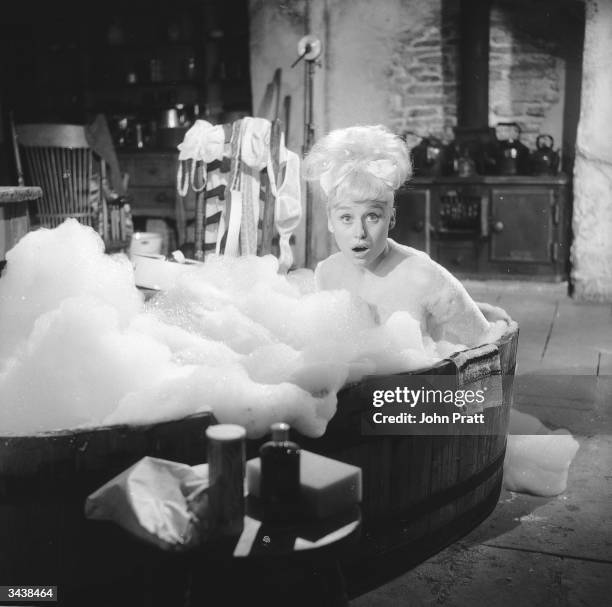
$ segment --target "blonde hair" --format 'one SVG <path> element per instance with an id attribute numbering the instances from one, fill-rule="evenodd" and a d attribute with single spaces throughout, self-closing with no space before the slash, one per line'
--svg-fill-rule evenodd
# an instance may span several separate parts
<path id="1" fill-rule="evenodd" d="M 303 165 L 303 174 L 307 180 L 318 181 L 330 204 L 337 200 L 346 199 L 357 201 L 376 200 L 385 201 L 392 200 L 392 194 L 411 174 L 412 169 L 408 150 L 405 142 L 381 124 L 368 126 L 357 126 L 334 130 L 317 142 L 305 159 Z"/>

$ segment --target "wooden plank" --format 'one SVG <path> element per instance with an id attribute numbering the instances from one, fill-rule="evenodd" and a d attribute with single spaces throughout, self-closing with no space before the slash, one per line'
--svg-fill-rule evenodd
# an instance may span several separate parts
<path id="1" fill-rule="evenodd" d="M 518 376 L 515 380 L 515 405 L 532 401 L 547 405 L 553 405 L 584 410 L 591 408 L 597 392 L 596 376 L 584 374 L 577 375 L 540 373 L 542 374 L 524 375 Z"/>
<path id="2" fill-rule="evenodd" d="M 559 305 L 551 334 L 542 361 L 542 369 L 561 369 L 568 370 L 575 374 L 587 373 L 596 375 L 600 351 L 612 343 L 612 317 L 610 305 L 581 305 L 571 301 L 562 300 Z"/>
<path id="3" fill-rule="evenodd" d="M 420 502 L 427 499 L 431 494 L 430 471 L 430 464 L 432 456 L 432 442 L 430 437 L 415 436 L 409 438 L 403 447 L 410 461 L 407 473 L 406 483 L 403 487 L 400 504 L 403 510 Z M 429 526 L 426 517 L 419 517 L 415 520 L 404 520 L 406 537 L 420 538 L 427 533 Z"/>
<path id="4" fill-rule="evenodd" d="M 432 436 L 430 439 L 432 443 L 431 459 L 430 490 L 432 495 L 444 490 L 456 484 L 457 465 L 456 460 L 457 439 L 453 436 Z M 450 521 L 454 517 L 456 509 L 456 504 L 452 502 L 433 511 L 429 514 L 429 532 L 432 533 Z"/>
<path id="5" fill-rule="evenodd" d="M 457 474 L 458 482 L 461 482 L 471 477 L 477 470 L 477 457 L 478 437 L 474 436 L 463 436 L 460 442 L 457 457 Z M 474 492 L 470 491 L 456 500 L 456 512 L 458 516 L 469 510 L 474 504 Z"/>

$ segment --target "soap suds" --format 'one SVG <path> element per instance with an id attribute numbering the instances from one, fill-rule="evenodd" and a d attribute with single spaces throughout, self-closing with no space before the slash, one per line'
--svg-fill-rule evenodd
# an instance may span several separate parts
<path id="1" fill-rule="evenodd" d="M 365 374 L 387 374 L 426 368 L 462 346 L 435 342 L 421 335 L 418 323 L 406 312 L 396 312 L 379 326 L 369 306 L 346 291 L 315 292 L 312 272 L 303 269 L 288 278 L 278 274 L 278 261 L 273 257 L 214 258 L 178 277 L 175 286 L 146 303 L 134 283 L 133 268 L 124 255 L 106 256 L 99 235 L 72 219 L 53 230 L 41 229 L 27 234 L 7 255 L 8 264 L 0 281 L 0 426 L 5 434 L 30 434 L 42 431 L 120 423 L 155 423 L 211 409 L 219 421 L 244 425 L 250 438 L 264 435 L 271 422 L 284 420 L 309 437 L 322 435 L 336 408 L 336 393 L 347 383 L 357 381 Z"/>

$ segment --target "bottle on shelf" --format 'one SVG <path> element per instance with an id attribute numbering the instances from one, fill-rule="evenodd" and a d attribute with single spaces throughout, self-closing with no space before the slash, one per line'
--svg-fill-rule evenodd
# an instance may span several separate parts
<path id="1" fill-rule="evenodd" d="M 260 492 L 263 510 L 263 516 L 265 521 L 287 521 L 299 517 L 300 499 L 300 448 L 296 443 L 289 440 L 290 425 L 280 422 L 271 425 L 272 436 L 270 441 L 261 446 L 260 450 L 261 468 L 261 485 Z"/>

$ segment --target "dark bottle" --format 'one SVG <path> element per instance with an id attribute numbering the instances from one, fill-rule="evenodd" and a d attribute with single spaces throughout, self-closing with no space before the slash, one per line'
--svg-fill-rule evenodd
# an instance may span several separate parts
<path id="1" fill-rule="evenodd" d="M 300 497 L 300 449 L 296 443 L 289 441 L 289 424 L 280 422 L 271 425 L 272 439 L 260 447 L 261 471 L 261 481 L 260 490 L 263 509 L 264 521 L 287 521 L 295 518 L 299 515 Z"/>

